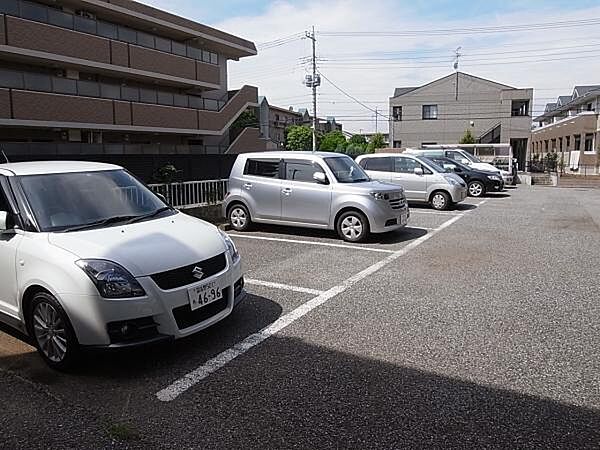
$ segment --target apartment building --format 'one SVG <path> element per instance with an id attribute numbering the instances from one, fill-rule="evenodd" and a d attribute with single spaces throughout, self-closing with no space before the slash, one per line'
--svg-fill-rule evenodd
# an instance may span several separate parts
<path id="1" fill-rule="evenodd" d="M 229 92 L 227 84 L 227 62 L 257 54 L 252 42 L 130 0 L 0 0 L 0 142 L 8 155 L 93 155 L 164 154 L 220 154 L 230 150 L 229 128 L 246 108 L 258 106 L 257 87 L 247 86 Z M 263 150 L 266 143 L 257 130 L 245 129 L 237 137 L 247 150 Z"/>
<path id="2" fill-rule="evenodd" d="M 531 130 L 531 108 L 534 89 L 521 89 L 492 81 L 461 72 L 456 72 L 421 86 L 397 88 L 389 101 L 389 137 L 390 145 L 395 148 L 418 147 L 428 144 L 455 144 L 459 142 L 466 130 L 470 130 L 478 143 L 508 143 L 512 145 L 514 155 L 518 158 L 521 168 L 525 164 Z"/>
<path id="3" fill-rule="evenodd" d="M 296 111 L 290 106 L 288 109 L 268 104 L 268 98 L 260 96 L 259 99 L 259 116 L 260 128 L 262 137 L 268 139 L 274 144 L 276 149 L 283 149 L 285 142 L 285 129 L 295 125 L 313 127 L 313 120 L 307 108 L 301 108 Z M 317 131 L 324 134 L 335 130 L 342 131 L 343 126 L 336 121 L 335 117 L 328 117 L 324 119 L 319 118 L 317 124 Z"/>
<path id="4" fill-rule="evenodd" d="M 579 169 L 585 168 L 587 173 L 598 173 L 598 165 L 600 165 L 600 85 L 593 85 L 589 86 L 575 86 L 570 96 L 559 96 L 556 102 L 546 104 L 544 113 L 534 119 L 538 126 L 532 131 L 531 146 L 531 154 L 544 155 L 550 152 L 556 152 L 560 154 L 566 171 L 577 172 L 583 172 Z"/>

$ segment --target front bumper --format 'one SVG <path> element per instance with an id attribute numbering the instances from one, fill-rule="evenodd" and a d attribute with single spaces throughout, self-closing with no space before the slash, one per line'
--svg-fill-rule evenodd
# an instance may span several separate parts
<path id="1" fill-rule="evenodd" d="M 110 300 L 97 296 L 84 300 L 93 308 L 93 312 L 85 317 L 69 314 L 80 345 L 104 348 L 123 348 L 140 346 L 158 342 L 182 338 L 198 332 L 226 318 L 245 297 L 245 293 L 240 258 L 234 264 L 227 253 L 227 264 L 223 271 L 194 284 L 163 291 L 149 276 L 136 278 L 148 295 L 138 299 L 128 299 Z M 223 292 L 223 299 L 212 303 L 192 311 L 189 302 L 188 289 L 207 282 L 216 282 Z M 149 329 L 147 333 L 141 333 L 130 338 L 116 339 L 114 329 L 126 325 L 134 326 L 141 321 Z M 72 299 L 66 297 L 65 302 L 81 301 L 81 297 L 72 296 Z"/>
<path id="2" fill-rule="evenodd" d="M 389 206 L 388 202 L 381 201 L 376 208 L 372 208 L 369 212 L 370 231 L 373 233 L 383 233 L 393 231 L 402 228 L 406 226 L 410 217 L 410 212 L 406 200 L 401 207 L 396 210 Z"/>
<path id="3" fill-rule="evenodd" d="M 504 187 L 504 181 L 502 180 L 488 180 L 486 183 L 486 191 L 489 192 L 499 192 L 503 191 Z"/>
<path id="4" fill-rule="evenodd" d="M 466 186 L 458 185 L 452 185 L 452 186 L 448 188 L 448 193 L 450 194 L 453 203 L 457 203 L 462 201 L 466 198 L 468 194 L 468 190 Z"/>

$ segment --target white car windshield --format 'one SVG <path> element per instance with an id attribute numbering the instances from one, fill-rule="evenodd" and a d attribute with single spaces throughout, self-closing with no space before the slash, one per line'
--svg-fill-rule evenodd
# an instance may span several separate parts
<path id="1" fill-rule="evenodd" d="M 481 163 L 482 161 L 475 156 L 466 151 L 462 151 L 461 154 L 464 157 L 470 161 L 474 163 Z"/>
<path id="2" fill-rule="evenodd" d="M 86 228 L 99 227 L 157 216 L 164 211 L 172 210 L 138 180 L 124 170 L 102 171 L 19 176 L 21 185 L 41 231 L 73 231 Z"/>
<path id="3" fill-rule="evenodd" d="M 369 177 L 358 164 L 357 164 L 349 157 L 345 156 L 343 157 L 332 157 L 324 158 L 325 162 L 334 174 L 338 182 L 343 183 L 354 183 L 371 181 Z"/>

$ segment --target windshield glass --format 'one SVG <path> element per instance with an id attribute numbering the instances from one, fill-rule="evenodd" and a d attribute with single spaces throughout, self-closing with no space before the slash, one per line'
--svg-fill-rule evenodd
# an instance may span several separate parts
<path id="1" fill-rule="evenodd" d="M 147 215 L 167 206 L 138 180 L 124 170 L 48 174 L 24 176 L 20 177 L 20 183 L 36 218 L 41 231 L 60 231 L 83 227 L 92 227 L 96 222 L 99 227 L 110 223 L 122 223 L 140 216 Z"/>
<path id="2" fill-rule="evenodd" d="M 351 158 L 346 156 L 347 157 L 332 157 L 324 158 L 326 163 L 336 178 L 339 183 L 354 183 L 371 181 L 370 179 L 360 166 L 355 163 Z"/>
<path id="3" fill-rule="evenodd" d="M 474 163 L 481 163 L 481 160 L 476 157 L 465 150 L 462 150 L 461 153 L 465 158 Z"/>
<path id="4" fill-rule="evenodd" d="M 436 172 L 443 173 L 451 172 L 436 163 L 432 160 L 428 158 L 421 156 L 417 156 L 416 159 L 427 166 L 431 169 L 432 169 Z"/>

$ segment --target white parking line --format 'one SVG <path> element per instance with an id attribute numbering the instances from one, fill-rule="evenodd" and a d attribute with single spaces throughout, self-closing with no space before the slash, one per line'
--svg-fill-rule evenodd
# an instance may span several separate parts
<path id="1" fill-rule="evenodd" d="M 235 238 L 239 238 L 260 240 L 291 243 L 310 245 L 323 246 L 330 247 L 351 249 L 382 253 L 388 253 L 390 254 L 394 252 L 393 250 L 365 247 L 352 245 L 339 244 L 306 240 L 288 239 L 249 235 L 233 233 L 229 233 L 229 236 Z"/>
<path id="2" fill-rule="evenodd" d="M 270 325 L 244 339 L 230 348 L 224 351 L 174 382 L 165 388 L 156 393 L 156 397 L 161 401 L 168 402 L 174 400 L 180 395 L 201 381 L 233 360 L 274 335 L 302 317 L 353 286 L 357 283 L 380 270 L 397 259 L 405 255 L 460 219 L 464 215 L 458 215 L 445 222 L 434 230 L 413 241 L 406 246 L 349 278 L 340 284 L 322 293 L 281 317 Z"/>
<path id="3" fill-rule="evenodd" d="M 411 209 L 410 211 L 411 215 L 416 213 L 419 214 L 443 215 L 454 216 L 460 216 L 464 215 L 464 212 L 456 212 L 440 211 L 422 210 L 416 209 Z"/>
<path id="4" fill-rule="evenodd" d="M 246 284 L 268 287 L 276 289 L 286 290 L 303 293 L 306 293 L 314 295 L 319 295 L 324 292 L 319 290 L 314 289 L 284 284 L 253 279 L 245 279 Z"/>

